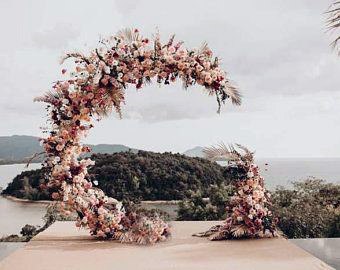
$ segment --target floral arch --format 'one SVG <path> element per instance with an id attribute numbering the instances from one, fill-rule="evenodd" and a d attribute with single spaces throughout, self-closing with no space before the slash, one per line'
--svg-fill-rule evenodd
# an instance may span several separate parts
<path id="1" fill-rule="evenodd" d="M 92 235 L 104 238 L 117 239 L 123 242 L 135 242 L 143 244 L 153 243 L 166 239 L 170 232 L 168 224 L 158 217 L 149 217 L 135 213 L 126 213 L 120 202 L 105 195 L 103 191 L 93 186 L 89 179 L 87 167 L 95 163 L 88 158 L 82 160 L 81 155 L 91 150 L 82 144 L 81 140 L 93 126 L 92 121 L 107 115 L 114 109 L 120 116 L 121 112 L 121 105 L 124 101 L 124 91 L 131 83 L 138 89 L 155 78 L 158 83 L 169 84 L 179 78 L 185 87 L 197 84 L 204 86 L 208 93 L 216 96 L 219 110 L 221 105 L 228 98 L 236 105 L 240 105 L 240 95 L 236 89 L 230 82 L 225 73 L 220 67 L 217 57 L 213 58 L 211 50 L 204 44 L 200 49 L 188 50 L 184 48 L 182 42 L 175 42 L 173 35 L 166 44 L 161 44 L 159 33 L 155 36 L 153 42 L 141 36 L 138 29 L 121 31 L 116 35 L 100 41 L 100 47 L 94 50 L 88 55 L 77 53 L 69 53 L 63 58 L 62 62 L 69 58 L 73 59 L 75 64 L 75 70 L 70 73 L 70 78 L 63 81 L 56 82 L 53 86 L 53 90 L 34 100 L 48 103 L 47 107 L 50 125 L 49 136 L 42 141 L 46 155 L 44 166 L 48 168 L 48 187 L 54 190 L 52 197 L 78 213 L 77 226 L 88 228 Z M 62 74 L 68 73 L 64 68 Z"/>

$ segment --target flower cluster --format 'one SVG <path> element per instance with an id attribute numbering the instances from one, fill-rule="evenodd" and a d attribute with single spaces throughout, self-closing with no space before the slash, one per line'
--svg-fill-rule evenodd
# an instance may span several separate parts
<path id="1" fill-rule="evenodd" d="M 202 235 L 211 235 L 212 240 L 240 238 L 254 238 L 271 237 L 276 235 L 276 220 L 271 212 L 268 208 L 270 201 L 270 194 L 264 187 L 264 179 L 260 174 L 258 166 L 254 162 L 253 153 L 243 146 L 237 145 L 241 150 L 236 150 L 232 145 L 228 149 L 224 144 L 219 148 L 214 147 L 205 150 L 206 156 L 213 160 L 224 158 L 229 161 L 228 169 L 232 174 L 233 179 L 236 178 L 234 183 L 237 191 L 231 199 L 226 209 L 226 219 L 222 225 L 215 227 L 211 233 L 205 233 Z"/>
<path id="2" fill-rule="evenodd" d="M 119 202 L 112 198 L 107 197 L 100 189 L 94 187 L 89 178 L 87 167 L 94 164 L 90 159 L 80 159 L 81 155 L 91 150 L 87 147 L 82 145 L 81 140 L 93 126 L 92 121 L 107 115 L 114 108 L 120 115 L 121 111 L 121 105 L 124 101 L 124 91 L 130 84 L 135 85 L 137 90 L 154 78 L 158 83 L 168 84 L 178 78 L 182 80 L 185 88 L 196 83 L 205 87 L 211 94 L 215 94 L 219 105 L 229 97 L 234 104 L 240 104 L 240 96 L 236 89 L 231 85 L 224 72 L 220 69 L 217 58 L 212 58 L 212 51 L 206 45 L 198 50 L 188 50 L 183 47 L 182 42 L 174 42 L 173 36 L 166 44 L 162 44 L 158 34 L 151 45 L 150 39 L 141 37 L 138 30 L 126 30 L 100 42 L 101 47 L 94 50 L 87 56 L 79 53 L 69 53 L 62 59 L 74 58 L 75 68 L 70 74 L 69 79 L 55 83 L 52 91 L 35 100 L 48 102 L 48 111 L 50 115 L 51 127 L 48 138 L 41 140 L 47 155 L 45 166 L 49 168 L 49 186 L 57 191 L 52 194 L 53 199 L 61 200 L 78 213 L 77 226 L 89 228 L 91 234 L 99 237 L 117 239 L 125 242 L 154 243 L 165 239 L 169 234 L 169 226 L 158 217 L 147 217 L 133 213 L 127 213 Z M 63 69 L 62 74 L 68 74 L 67 70 Z"/>
<path id="3" fill-rule="evenodd" d="M 275 235 L 275 229 L 274 220 L 271 212 L 267 207 L 269 202 L 270 194 L 265 189 L 263 185 L 263 177 L 260 176 L 258 166 L 252 163 L 247 168 L 247 177 L 238 181 L 236 184 L 237 188 L 237 192 L 231 199 L 230 206 L 227 207 L 227 218 L 220 230 L 228 233 L 228 237 L 232 238 L 249 237 L 269 237 Z"/>

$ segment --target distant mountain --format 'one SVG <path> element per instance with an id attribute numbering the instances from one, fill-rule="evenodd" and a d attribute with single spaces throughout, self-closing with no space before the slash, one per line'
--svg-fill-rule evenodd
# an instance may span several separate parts
<path id="1" fill-rule="evenodd" d="M 134 153 L 136 153 L 140 150 L 132 148 L 131 148 L 124 145 L 116 144 L 102 144 L 92 145 L 90 144 L 88 145 L 92 150 L 90 154 L 90 155 L 93 153 L 110 154 L 120 152 L 126 152 L 130 151 Z"/>
<path id="2" fill-rule="evenodd" d="M 204 156 L 203 151 L 204 147 L 198 146 L 195 147 L 184 152 L 183 154 L 190 157 L 199 157 L 203 158 Z"/>
<path id="3" fill-rule="evenodd" d="M 40 145 L 37 137 L 21 135 L 14 135 L 12 136 L 0 136 L 0 160 L 14 161 L 18 160 L 22 160 L 33 155 L 35 153 L 41 152 L 42 148 Z"/>
<path id="4" fill-rule="evenodd" d="M 38 137 L 22 135 L 15 135 L 11 136 L 0 136 L 0 164 L 8 164 L 18 162 L 23 162 L 33 155 L 34 153 L 38 153 L 43 151 L 42 147 L 40 146 Z M 124 145 L 114 144 L 99 144 L 97 145 L 87 145 L 92 148 L 92 153 L 108 153 L 108 154 L 120 152 L 124 152 L 131 151 L 135 153 L 139 151 L 136 149 L 130 148 Z M 42 161 L 42 156 L 41 158 L 34 161 Z"/>

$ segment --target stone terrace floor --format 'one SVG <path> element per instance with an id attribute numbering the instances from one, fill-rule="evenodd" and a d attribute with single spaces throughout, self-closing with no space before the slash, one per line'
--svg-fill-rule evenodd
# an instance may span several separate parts
<path id="1" fill-rule="evenodd" d="M 149 246 L 140 246 L 128 244 L 121 244 L 114 241 L 100 241 L 93 238 L 85 231 L 79 230 L 74 226 L 74 222 L 57 222 L 45 231 L 38 235 L 23 247 L 19 249 L 1 261 L 0 270 L 57 270 L 118 269 L 127 270 L 131 269 L 146 270 L 160 269 L 165 270 L 170 269 L 221 270 L 225 269 L 236 270 L 254 270 L 258 269 L 293 270 L 333 269 L 322 261 L 286 240 L 282 238 L 270 239 L 219 241 L 210 241 L 204 238 L 191 237 L 191 233 L 204 231 L 217 223 L 208 221 L 196 222 L 177 222 L 173 221 L 172 226 L 172 237 L 169 241 Z"/>

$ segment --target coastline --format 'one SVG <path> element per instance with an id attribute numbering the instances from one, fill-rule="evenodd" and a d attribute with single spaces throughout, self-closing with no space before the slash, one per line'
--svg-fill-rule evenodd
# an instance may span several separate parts
<path id="1" fill-rule="evenodd" d="M 54 201 L 44 200 L 36 200 L 38 201 L 14 197 L 15 196 L 1 194 L 1 196 L 7 199 L 17 202 L 27 203 L 42 204 L 46 205 Z M 154 201 L 143 201 L 139 202 L 142 204 L 153 205 L 179 205 L 177 204 L 181 201 L 179 200 L 168 200 L 170 201 L 162 200 L 158 200 Z"/>
<path id="2" fill-rule="evenodd" d="M 12 161 L 8 161 L 0 160 L 0 166 L 7 165 L 23 164 L 28 164 L 28 160 L 21 160 L 15 161 L 17 160 Z M 29 165 L 34 164 L 41 164 L 42 161 L 32 161 L 34 162 L 29 162 Z"/>
<path id="3" fill-rule="evenodd" d="M 44 200 L 41 200 L 37 201 L 25 199 L 14 197 L 15 196 L 1 194 L 1 197 L 11 200 L 11 201 L 24 203 L 33 204 L 40 204 L 47 205 L 53 201 Z"/>

